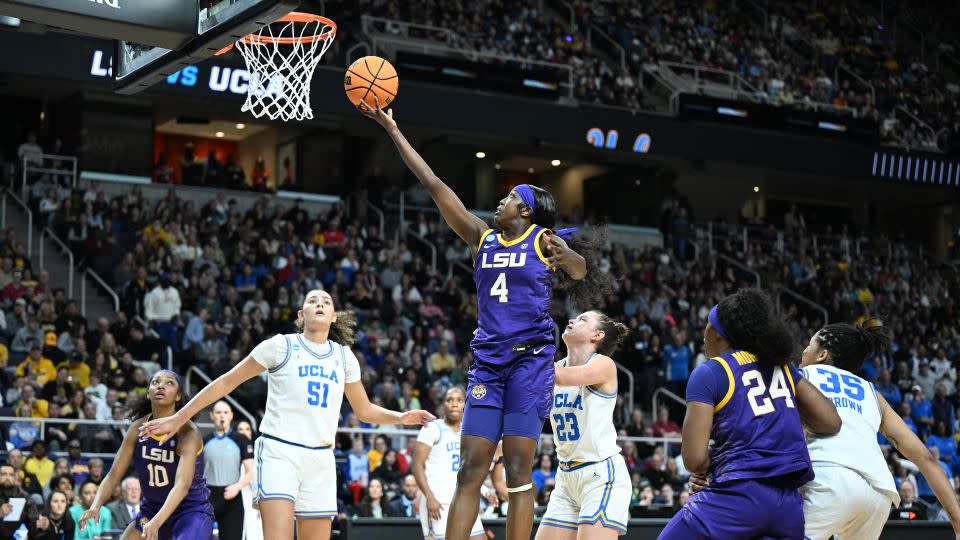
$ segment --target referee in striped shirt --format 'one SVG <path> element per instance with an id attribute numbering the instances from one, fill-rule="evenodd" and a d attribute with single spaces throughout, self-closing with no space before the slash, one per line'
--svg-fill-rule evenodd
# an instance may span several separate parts
<path id="1" fill-rule="evenodd" d="M 232 429 L 233 411 L 229 404 L 224 401 L 218 401 L 213 407 L 211 414 L 215 429 L 204 441 L 204 476 L 211 492 L 210 501 L 213 507 L 221 540 L 243 540 L 244 509 L 240 492 L 251 482 L 253 474 L 253 442 Z M 241 477 L 241 464 L 244 472 Z"/>

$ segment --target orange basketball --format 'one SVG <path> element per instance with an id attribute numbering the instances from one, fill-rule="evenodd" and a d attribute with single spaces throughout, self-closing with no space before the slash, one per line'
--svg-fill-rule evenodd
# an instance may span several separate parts
<path id="1" fill-rule="evenodd" d="M 352 63 L 347 70 L 344 80 L 344 87 L 348 98 L 357 107 L 364 100 L 369 107 L 376 110 L 376 100 L 374 96 L 378 98 L 382 108 L 387 108 L 397 96 L 399 79 L 395 68 L 383 58 L 375 56 L 365 56 Z"/>

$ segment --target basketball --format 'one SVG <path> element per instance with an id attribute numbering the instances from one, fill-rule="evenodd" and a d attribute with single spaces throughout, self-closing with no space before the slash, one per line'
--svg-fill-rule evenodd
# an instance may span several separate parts
<path id="1" fill-rule="evenodd" d="M 355 61 L 348 68 L 344 78 L 344 87 L 348 98 L 358 108 L 361 101 L 365 101 L 370 108 L 376 109 L 376 96 L 379 100 L 381 108 L 387 108 L 397 96 L 399 79 L 395 68 L 385 59 L 375 56 L 365 56 Z"/>

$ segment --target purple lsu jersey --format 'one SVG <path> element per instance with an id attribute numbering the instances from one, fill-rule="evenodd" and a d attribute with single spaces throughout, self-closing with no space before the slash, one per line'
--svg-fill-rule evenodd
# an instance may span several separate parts
<path id="1" fill-rule="evenodd" d="M 504 240 L 498 231 L 486 230 L 482 236 L 474 261 L 474 272 L 478 298 L 478 329 L 470 345 L 478 359 L 490 364 L 503 365 L 514 359 L 513 346 L 518 344 L 545 345 L 554 344 L 554 324 L 549 312 L 551 301 L 553 274 L 540 247 L 541 236 L 548 230 L 532 224 L 525 233 L 511 241 Z"/>
<path id="2" fill-rule="evenodd" d="M 705 402 L 714 406 L 714 416 L 711 437 L 715 444 L 712 452 L 710 471 L 716 484 L 733 480 L 762 479 L 776 480 L 781 487 L 799 487 L 814 477 L 795 398 L 795 382 L 801 376 L 793 365 L 775 367 L 762 365 L 753 354 L 745 351 L 730 351 L 696 368 L 688 383 L 687 400 Z"/>
<path id="3" fill-rule="evenodd" d="M 143 500 L 147 505 L 158 508 L 162 506 L 174 485 L 180 456 L 177 450 L 178 436 L 174 435 L 171 439 L 161 445 L 156 438 L 150 437 L 145 440 L 138 440 L 135 450 L 134 459 L 136 471 L 142 487 Z M 209 489 L 203 476 L 204 468 L 202 448 L 196 457 L 194 477 L 190 487 L 179 508 L 184 509 L 193 506 L 199 507 L 209 504 Z"/>

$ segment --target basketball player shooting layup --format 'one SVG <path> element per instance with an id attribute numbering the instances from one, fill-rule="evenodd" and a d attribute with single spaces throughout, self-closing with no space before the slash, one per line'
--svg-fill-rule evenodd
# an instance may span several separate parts
<path id="1" fill-rule="evenodd" d="M 480 490 L 501 437 L 509 496 L 507 535 L 511 539 L 529 539 L 532 527 L 535 495 L 531 478 L 535 453 L 542 427 L 551 407 L 554 382 L 554 324 L 549 312 L 555 270 L 560 287 L 569 286 L 568 292 L 576 305 L 594 305 L 613 286 L 610 274 L 587 269 L 598 261 L 602 235 L 595 235 L 590 244 L 570 242 L 579 248 L 574 250 L 562 237 L 550 230 L 556 222 L 556 207 L 553 197 L 544 189 L 524 184 L 518 186 L 499 202 L 492 230 L 483 220 L 469 212 L 453 190 L 440 180 L 402 134 L 393 118 L 393 110 L 384 111 L 376 100 L 376 111 L 361 101 L 360 110 L 383 127 L 399 150 L 401 158 L 431 195 L 449 226 L 472 248 L 478 302 L 478 329 L 471 345 L 475 358 L 468 375 L 467 402 L 463 418 L 460 469 L 445 536 L 447 540 L 466 540 L 471 533 L 479 510 Z"/>

